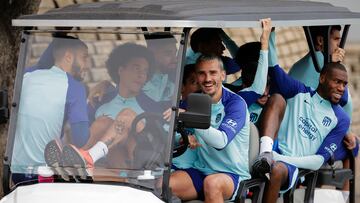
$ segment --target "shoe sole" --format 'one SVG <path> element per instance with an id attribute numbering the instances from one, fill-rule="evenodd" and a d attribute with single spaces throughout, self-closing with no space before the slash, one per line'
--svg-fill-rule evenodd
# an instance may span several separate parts
<path id="1" fill-rule="evenodd" d="M 60 175 L 63 179 L 68 181 L 70 179 L 69 178 L 68 174 L 64 170 L 62 166 L 62 159 L 61 161 L 62 153 L 61 146 L 57 140 L 51 140 L 45 147 L 44 154 L 45 162 L 46 162 L 48 166 L 52 167 L 52 168 L 55 173 L 55 174 Z"/>
<path id="2" fill-rule="evenodd" d="M 63 148 L 63 163 L 65 168 L 70 172 L 81 177 L 82 179 L 86 179 L 90 174 L 86 169 L 86 162 L 84 158 L 82 157 L 80 152 L 73 147 L 69 145 L 68 145 Z"/>

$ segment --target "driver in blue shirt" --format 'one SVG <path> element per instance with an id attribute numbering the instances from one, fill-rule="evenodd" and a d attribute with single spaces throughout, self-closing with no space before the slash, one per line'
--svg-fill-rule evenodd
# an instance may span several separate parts
<path id="1" fill-rule="evenodd" d="M 221 202 L 227 199 L 234 200 L 240 181 L 250 179 L 248 164 L 249 138 L 250 128 L 249 114 L 247 110 L 246 102 L 238 95 L 223 87 L 222 82 L 225 78 L 225 71 L 220 57 L 216 56 L 206 56 L 202 55 L 197 59 L 196 68 L 196 78 L 202 92 L 211 96 L 213 102 L 211 116 L 211 127 L 205 130 L 195 129 L 194 135 L 197 140 L 196 158 L 191 167 L 180 167 L 170 176 L 170 186 L 176 196 L 183 200 L 203 199 L 207 202 Z"/>

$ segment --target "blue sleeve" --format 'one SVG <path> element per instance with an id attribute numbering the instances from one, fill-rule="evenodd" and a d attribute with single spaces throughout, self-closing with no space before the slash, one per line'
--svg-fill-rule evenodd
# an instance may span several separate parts
<path id="1" fill-rule="evenodd" d="M 294 79 L 284 72 L 284 70 L 277 65 L 269 68 L 270 84 L 270 92 L 271 94 L 275 93 L 279 93 L 280 94 L 286 99 L 293 98 L 296 94 L 310 92 L 312 88 L 306 86 L 302 83 L 301 82 Z"/>
<path id="2" fill-rule="evenodd" d="M 76 80 L 71 76 L 68 73 L 68 89 L 66 101 L 66 112 L 67 118 L 71 124 L 84 121 L 89 122 L 88 116 L 87 105 L 87 99 L 85 87 L 82 83 Z"/>
<path id="3" fill-rule="evenodd" d="M 223 64 L 227 75 L 236 73 L 236 72 L 240 71 L 241 68 L 240 67 L 232 58 L 225 56 L 220 57 L 222 58 Z"/>
<path id="4" fill-rule="evenodd" d="M 248 107 L 249 107 L 253 104 L 257 102 L 257 98 L 258 100 L 261 96 L 261 95 L 253 91 L 239 91 L 237 94 L 242 97 L 245 101 Z"/>
<path id="5" fill-rule="evenodd" d="M 317 152 L 316 155 L 322 155 L 324 159 L 324 163 L 326 163 L 334 153 L 337 148 L 341 145 L 344 137 L 350 125 L 350 120 L 349 118 L 341 108 L 341 107 L 337 106 L 333 106 L 334 111 L 337 118 L 338 118 L 338 122 L 334 129 L 331 130 L 324 140 Z"/>
<path id="6" fill-rule="evenodd" d="M 187 100 L 180 100 L 179 104 L 179 108 L 184 109 L 186 110 L 188 105 L 187 104 Z"/>
<path id="7" fill-rule="evenodd" d="M 225 108 L 225 115 L 218 129 L 219 130 L 225 132 L 225 133 L 227 137 L 227 144 L 231 142 L 233 139 L 240 131 L 244 126 L 245 125 L 247 109 L 246 103 L 241 98 L 234 94 L 233 98 L 228 99 L 224 104 Z M 236 96 L 237 98 L 234 97 Z"/>
<path id="8" fill-rule="evenodd" d="M 79 122 L 71 124 L 71 128 L 72 140 L 73 144 L 80 148 L 81 147 L 84 145 L 85 145 L 88 140 L 90 132 L 89 131 L 89 122 L 83 121 L 84 122 Z"/>

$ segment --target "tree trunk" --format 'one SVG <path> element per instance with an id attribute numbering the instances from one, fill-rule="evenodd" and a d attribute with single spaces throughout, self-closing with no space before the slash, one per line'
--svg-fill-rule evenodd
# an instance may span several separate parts
<path id="1" fill-rule="evenodd" d="M 8 89 L 9 101 L 12 101 L 14 83 L 19 49 L 20 42 L 21 28 L 11 26 L 11 20 L 23 15 L 29 14 L 36 13 L 38 9 L 40 4 L 40 0 L 6 0 L 1 2 L 0 11 L 0 78 L 0 89 Z M 6 144 L 8 124 L 0 124 L 0 177 L 2 181 L 2 178 L 3 158 Z M 2 184 L 0 184 L 0 199 L 3 195 L 2 188 Z"/>

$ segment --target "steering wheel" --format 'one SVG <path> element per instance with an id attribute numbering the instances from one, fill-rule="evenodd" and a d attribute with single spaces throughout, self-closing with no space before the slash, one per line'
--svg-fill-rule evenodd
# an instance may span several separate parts
<path id="1" fill-rule="evenodd" d="M 164 157 L 164 152 L 166 144 L 167 138 L 168 140 L 167 134 L 169 134 L 165 131 L 164 126 L 166 122 L 160 114 L 151 113 L 147 112 L 143 112 L 136 117 L 132 123 L 129 134 L 131 136 L 135 139 L 136 145 L 134 152 L 134 158 L 133 165 L 136 169 L 143 168 L 148 169 L 160 164 Z M 173 158 L 177 157 L 183 154 L 187 150 L 189 142 L 188 139 L 188 134 L 184 127 L 179 123 L 177 130 L 181 135 L 182 139 L 182 144 L 173 149 Z M 138 123 L 144 121 L 144 128 L 139 132 L 137 132 L 136 127 Z"/>
<path id="2" fill-rule="evenodd" d="M 182 140 L 181 144 L 173 149 L 173 158 L 175 158 L 183 154 L 187 150 L 189 143 L 188 134 L 189 134 L 185 128 L 180 124 L 178 125 L 177 132 L 180 133 Z"/>
<path id="3" fill-rule="evenodd" d="M 140 114 L 136 117 L 132 123 L 129 134 L 131 136 L 135 139 L 136 145 L 134 152 L 134 158 L 132 166 L 136 169 L 154 169 L 161 166 L 164 159 L 164 154 L 167 138 L 167 133 L 164 128 L 166 122 L 160 114 L 145 112 Z M 141 131 L 137 131 L 136 127 L 141 121 L 145 125 Z"/>

